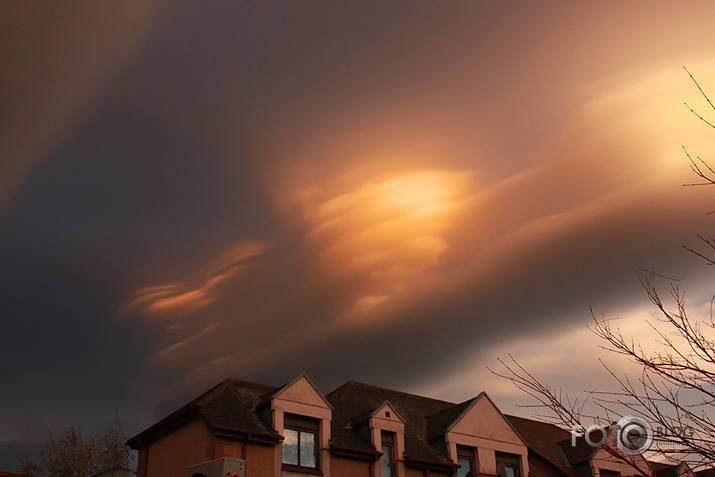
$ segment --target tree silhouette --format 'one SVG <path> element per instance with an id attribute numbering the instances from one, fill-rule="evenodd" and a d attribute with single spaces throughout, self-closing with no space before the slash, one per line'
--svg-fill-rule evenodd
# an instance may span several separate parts
<path id="1" fill-rule="evenodd" d="M 132 461 L 131 449 L 124 444 L 128 438 L 124 431 L 119 414 L 115 413 L 107 428 L 106 432 L 94 434 L 88 437 L 83 436 L 79 426 L 71 426 L 59 437 L 50 432 L 47 439 L 44 450 L 40 451 L 39 461 L 34 462 L 26 457 L 22 463 L 23 474 L 33 477 L 89 477 L 106 469 L 113 468 L 129 468 Z"/>

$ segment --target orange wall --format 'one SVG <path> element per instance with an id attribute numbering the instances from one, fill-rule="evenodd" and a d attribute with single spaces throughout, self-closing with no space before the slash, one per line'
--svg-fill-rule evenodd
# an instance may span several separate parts
<path id="1" fill-rule="evenodd" d="M 138 477 L 185 477 L 187 466 L 222 457 L 233 457 L 246 459 L 246 477 L 274 477 L 276 459 L 280 459 L 280 446 L 263 445 L 251 443 L 244 443 L 213 438 L 201 420 L 195 420 L 150 444 L 140 452 L 138 466 Z M 370 466 L 368 462 L 333 456 L 330 456 L 330 477 L 370 477 Z M 424 477 L 424 472 L 407 468 L 403 465 L 404 477 Z M 436 477 L 443 475 L 431 471 L 430 476 Z M 148 457 L 146 473 L 144 471 L 146 458 Z"/>
<path id="2" fill-rule="evenodd" d="M 184 477 L 188 466 L 207 461 L 207 454 L 210 450 L 211 438 L 208 429 L 200 420 L 195 420 L 190 423 L 148 445 L 141 455 L 138 470 L 139 477 Z M 146 474 L 143 473 L 146 467 Z"/>
<path id="3" fill-rule="evenodd" d="M 273 475 L 275 458 L 274 457 L 278 447 L 261 446 L 253 445 L 248 445 L 246 452 L 246 477 L 272 477 Z"/>
<path id="4" fill-rule="evenodd" d="M 273 477 L 274 471 L 275 454 L 280 447 L 276 446 L 251 444 L 247 443 L 244 447 L 244 443 L 220 440 L 216 440 L 214 454 L 211 458 L 230 457 L 234 457 L 244 459 L 246 463 L 246 470 L 245 477 Z"/>
<path id="5" fill-rule="evenodd" d="M 348 476 L 353 477 L 370 477 L 370 465 L 368 462 L 342 458 L 331 456 L 331 476 L 334 477 Z"/>

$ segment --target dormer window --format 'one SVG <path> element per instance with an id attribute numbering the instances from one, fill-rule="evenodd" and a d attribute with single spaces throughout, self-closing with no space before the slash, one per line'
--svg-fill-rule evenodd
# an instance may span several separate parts
<path id="1" fill-rule="evenodd" d="M 299 470 L 300 468 L 317 469 L 318 465 L 317 453 L 319 445 L 319 420 L 317 419 L 286 413 L 284 417 L 284 439 L 282 447 L 282 461 L 287 470 Z"/>
<path id="2" fill-rule="evenodd" d="M 457 445 L 457 454 L 458 460 L 457 462 L 459 466 L 457 470 L 457 477 L 476 477 L 475 466 L 475 449 L 472 447 Z"/>
<path id="3" fill-rule="evenodd" d="M 520 477 L 519 466 L 520 468 L 520 456 L 518 455 L 501 452 L 496 452 L 497 474 L 500 477 Z"/>
<path id="4" fill-rule="evenodd" d="M 381 431 L 381 442 L 382 440 L 381 450 L 382 454 L 380 458 L 381 477 L 393 477 L 394 473 L 394 458 L 395 434 L 391 432 Z"/>

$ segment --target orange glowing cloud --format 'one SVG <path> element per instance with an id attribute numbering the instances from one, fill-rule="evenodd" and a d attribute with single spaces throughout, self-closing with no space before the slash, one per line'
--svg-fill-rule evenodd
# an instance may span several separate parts
<path id="1" fill-rule="evenodd" d="M 473 160 L 437 167 L 418 160 L 413 167 L 386 160 L 380 164 L 355 162 L 322 170 L 295 161 L 274 172 L 272 196 L 287 225 L 290 248 L 279 238 L 269 244 L 240 244 L 178 282 L 137 290 L 130 305 L 152 320 L 161 319 L 167 339 L 155 356 L 158 365 L 194 370 L 194 376 L 210 374 L 218 378 L 237 369 L 265 370 L 291 359 L 305 359 L 307 348 L 320 355 L 326 344 L 361 335 L 378 342 L 393 325 L 412 324 L 443 334 L 447 328 L 477 331 L 451 332 L 450 342 L 458 343 L 469 335 L 476 347 L 484 330 L 495 337 L 493 317 L 504 315 L 504 323 L 564 323 L 588 308 L 582 294 L 598 301 L 613 280 L 628 284 L 623 271 L 642 264 L 631 257 L 637 253 L 620 244 L 635 236 L 641 249 L 659 250 L 646 233 L 659 217 L 651 210 L 685 203 L 678 170 L 687 174 L 687 162 L 680 146 L 684 143 L 696 154 L 712 155 L 711 134 L 682 104 L 683 99 L 702 109 L 701 98 L 685 97 L 675 86 L 691 87 L 680 67 L 654 71 L 595 95 L 575 112 L 573 121 L 542 145 L 525 167 L 501 176 L 489 175 L 487 162 L 503 160 L 499 155 L 474 154 Z M 616 264 L 607 286 L 599 282 L 598 271 L 608 260 Z M 555 303 L 547 316 L 534 311 L 532 301 Z M 694 65 L 704 81 L 710 83 L 707 66 Z M 486 349 L 474 350 L 476 360 L 484 361 L 484 354 Z M 658 240 L 665 242 L 667 233 L 659 232 Z"/>
<path id="2" fill-rule="evenodd" d="M 259 244 L 240 244 L 223 254 L 203 269 L 200 273 L 200 277 L 194 280 L 144 288 L 136 291 L 127 308 L 140 310 L 145 314 L 153 316 L 167 317 L 175 319 L 200 309 L 212 303 L 217 297 L 215 290 L 218 285 L 239 272 L 244 261 L 260 254 L 265 250 L 265 245 Z"/>
<path id="3" fill-rule="evenodd" d="M 470 183 L 471 173 L 438 169 L 424 169 L 403 171 L 364 183 L 340 194 L 306 206 L 305 217 L 310 227 L 309 237 L 321 247 L 320 264 L 331 275 L 360 275 L 366 278 L 364 293 L 357 297 L 344 318 L 369 311 L 389 301 L 391 297 L 408 289 L 411 283 L 422 275 L 438 267 L 441 259 L 450 248 L 450 239 L 459 225 L 459 219 L 471 200 Z"/>

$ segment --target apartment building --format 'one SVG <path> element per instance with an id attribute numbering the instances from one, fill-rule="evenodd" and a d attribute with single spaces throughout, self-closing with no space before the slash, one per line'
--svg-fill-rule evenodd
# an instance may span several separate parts
<path id="1" fill-rule="evenodd" d="M 301 375 L 286 385 L 277 387 L 230 378 L 224 381 L 128 441 L 128 445 L 139 452 L 137 477 L 201 477 L 204 473 L 190 471 L 190 466 L 226 458 L 240 463 L 242 473 L 247 477 L 323 476 L 328 477 L 414 477 L 436 476 L 451 477 L 609 477 L 634 475 L 636 470 L 594 448 L 572 447 L 570 433 L 554 425 L 503 414 L 485 392 L 462 403 L 453 403 L 353 381 L 349 381 L 324 396 L 306 375 Z M 637 465 L 654 477 L 693 477 L 665 464 L 656 470 L 643 458 Z"/>

